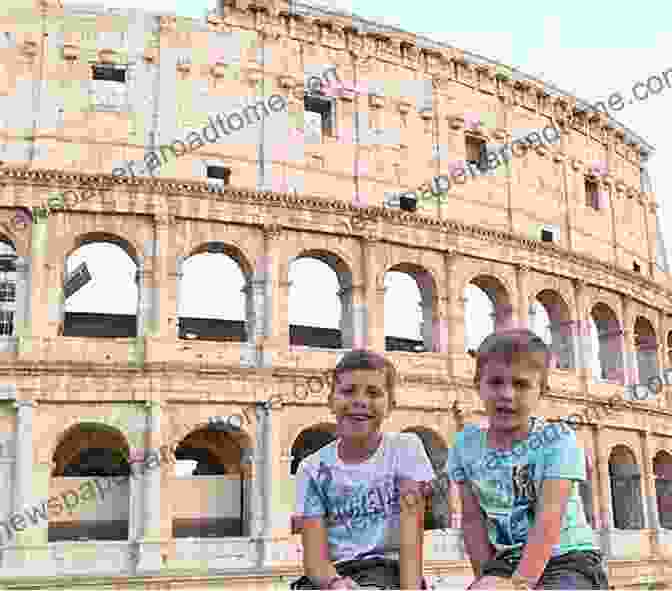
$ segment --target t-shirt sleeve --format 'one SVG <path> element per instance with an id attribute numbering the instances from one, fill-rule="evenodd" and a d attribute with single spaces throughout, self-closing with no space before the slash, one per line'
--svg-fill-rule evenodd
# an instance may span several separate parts
<path id="1" fill-rule="evenodd" d="M 295 519 L 301 520 L 319 517 L 323 517 L 326 513 L 326 509 L 318 488 L 318 484 L 315 478 L 311 472 L 310 466 L 302 462 L 297 472 L 296 485 Z"/>
<path id="2" fill-rule="evenodd" d="M 575 433 L 572 429 L 568 429 L 568 432 L 562 433 L 562 436 L 558 437 L 551 444 L 547 444 L 544 448 L 544 458 L 543 479 L 565 479 L 582 481 L 586 480 L 585 452 L 579 445 Z M 563 428 L 558 424 L 554 424 L 553 428 L 557 430 Z"/>
<path id="3" fill-rule="evenodd" d="M 398 441 L 399 473 L 399 478 L 413 480 L 419 482 L 429 482 L 434 480 L 434 471 L 420 438 L 416 435 L 411 433 L 400 434 Z"/>
<path id="4" fill-rule="evenodd" d="M 464 433 L 462 432 L 457 434 L 454 445 L 448 450 L 448 457 L 445 468 L 448 478 L 454 482 L 462 485 L 466 480 L 466 474 L 463 465 L 461 450 L 464 442 Z"/>

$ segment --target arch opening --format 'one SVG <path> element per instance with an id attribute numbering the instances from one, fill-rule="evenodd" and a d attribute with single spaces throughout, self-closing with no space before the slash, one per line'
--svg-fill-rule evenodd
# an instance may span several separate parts
<path id="1" fill-rule="evenodd" d="M 224 430 L 209 425 L 195 429 L 185 436 L 175 450 L 175 476 L 171 484 L 171 493 L 174 498 L 190 498 L 189 504 L 174 505 L 172 532 L 174 538 L 214 538 L 241 537 L 250 535 L 252 481 L 251 476 L 251 441 L 248 435 L 239 429 L 231 428 Z"/>
<path id="2" fill-rule="evenodd" d="M 127 540 L 129 535 L 130 482 L 129 449 L 126 439 L 117 429 L 98 423 L 79 423 L 70 429 L 54 451 L 53 458 L 54 468 L 49 482 L 50 498 L 58 497 L 61 510 L 56 509 L 50 514 L 47 533 L 49 542 L 81 540 Z"/>
<path id="3" fill-rule="evenodd" d="M 614 518 L 614 525 L 615 529 L 630 530 L 642 529 L 644 525 L 644 516 L 641 486 L 641 473 L 634 456 L 627 447 L 619 445 L 612 450 L 609 460 L 609 471 L 611 486 L 612 503 Z"/>

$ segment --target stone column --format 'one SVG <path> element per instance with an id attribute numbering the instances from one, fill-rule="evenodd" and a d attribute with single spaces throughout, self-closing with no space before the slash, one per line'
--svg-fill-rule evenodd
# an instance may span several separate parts
<path id="1" fill-rule="evenodd" d="M 174 216 L 166 214 L 154 216 L 154 232 L 155 238 L 151 245 L 150 252 L 145 253 L 152 258 L 153 277 L 155 281 L 152 293 L 152 317 L 150 327 L 150 335 L 163 339 L 174 340 L 177 335 L 177 300 L 178 280 L 182 277 L 174 272 L 176 253 L 174 248 L 175 224 Z"/>
<path id="2" fill-rule="evenodd" d="M 518 327 L 522 329 L 530 328 L 529 306 L 528 299 L 529 267 L 522 265 L 517 265 L 516 270 L 516 277 L 518 296 L 518 308 L 517 319 Z"/>
<path id="3" fill-rule="evenodd" d="M 22 361 L 39 361 L 41 357 L 40 353 L 41 345 L 40 339 L 49 336 L 57 336 L 58 319 L 52 320 L 59 312 L 59 307 L 63 300 L 63 285 L 57 283 L 50 285 L 51 268 L 48 253 L 48 232 L 47 219 L 40 219 L 25 230 L 31 232 L 32 247 L 29 270 L 30 276 L 29 282 L 31 303 L 30 310 L 30 317 L 27 321 L 28 329 L 18 340 L 17 344 L 18 352 L 18 359 Z"/>
<path id="4" fill-rule="evenodd" d="M 469 365 L 466 352 L 465 333 L 466 327 L 465 308 L 466 300 L 463 293 L 463 287 L 460 283 L 457 270 L 459 258 L 455 251 L 449 249 L 444 255 L 444 262 L 447 280 L 446 294 L 447 316 L 447 324 L 449 329 L 447 351 L 448 349 L 449 370 L 451 377 L 463 376 Z"/>
<path id="5" fill-rule="evenodd" d="M 179 255 L 176 260 L 175 272 L 170 277 L 173 281 L 175 285 L 175 289 L 174 334 L 176 339 L 179 339 L 179 334 L 180 328 L 179 323 L 179 319 L 181 312 L 181 307 L 183 304 L 184 284 L 183 286 L 184 274 L 184 267 L 186 260 L 185 256 Z"/>
<path id="6" fill-rule="evenodd" d="M 450 301 L 450 296 L 447 294 L 438 298 L 436 303 L 437 307 L 436 315 L 436 319 L 433 324 L 432 337 L 432 351 L 439 353 L 448 353 L 450 346 Z"/>
<path id="7" fill-rule="evenodd" d="M 612 347 L 608 347 L 609 360 L 607 364 L 609 369 L 622 367 L 624 372 L 624 385 L 631 385 L 635 386 L 639 384 L 638 367 L 633 328 L 634 324 L 631 317 L 631 300 L 625 296 L 621 296 L 621 330 L 622 336 L 620 340 L 622 355 L 619 361 L 617 351 L 611 351 Z M 612 339 L 610 334 L 609 344 L 618 342 L 617 338 Z M 610 328 L 610 332 L 616 330 L 616 327 Z"/>
<path id="8" fill-rule="evenodd" d="M 377 285 L 378 274 L 380 267 L 378 263 L 378 243 L 379 237 L 374 231 L 362 238 L 362 247 L 363 265 L 365 276 L 365 301 L 368 306 L 367 347 L 375 351 L 381 352 L 385 351 L 385 337 L 384 298 L 385 288 Z"/>
<path id="9" fill-rule="evenodd" d="M 16 293 L 14 323 L 14 335 L 18 341 L 25 338 L 31 331 L 31 261 L 30 257 L 18 257 L 15 262 L 16 274 Z"/>
<path id="10" fill-rule="evenodd" d="M 139 546 L 140 553 L 137 571 L 157 571 L 162 567 L 161 548 L 161 466 L 162 460 L 160 455 L 162 403 L 155 401 L 148 401 L 146 405 L 148 410 L 146 446 L 144 467 L 143 490 L 143 533 Z"/>
<path id="11" fill-rule="evenodd" d="M 260 366 L 262 362 L 260 348 L 266 333 L 266 311 L 265 306 L 268 287 L 267 279 L 261 276 L 259 271 L 255 271 L 255 277 L 247 282 L 241 291 L 245 294 L 247 334 L 247 346 L 245 351 L 241 350 L 241 355 L 245 357 L 240 359 L 243 366 Z"/>
<path id="12" fill-rule="evenodd" d="M 658 512 L 655 480 L 655 476 L 653 470 L 653 459 L 652 455 L 653 445 L 648 431 L 639 431 L 642 454 L 642 474 L 644 501 L 646 505 L 645 510 L 646 524 L 646 528 L 654 530 L 660 529 L 660 522 Z"/>
<path id="13" fill-rule="evenodd" d="M 611 484 L 609 472 L 609 458 L 607 450 L 608 446 L 604 438 L 603 431 L 598 430 L 598 444 L 596 458 L 596 472 L 599 476 L 600 506 L 600 519 L 603 530 L 610 530 L 614 528 L 613 508 L 611 500 Z"/>
<path id="14" fill-rule="evenodd" d="M 271 561 L 270 553 L 272 541 L 272 479 L 273 475 L 272 458 L 272 412 L 271 405 L 267 402 L 257 403 L 256 410 L 257 429 L 256 434 L 255 473 L 258 477 L 253 486 L 252 498 L 253 502 L 253 518 L 252 537 L 257 541 L 257 567 L 262 568 Z"/>
<path id="15" fill-rule="evenodd" d="M 260 349 L 260 367 L 271 367 L 273 363 L 273 351 L 284 352 L 289 351 L 289 329 L 288 316 L 289 294 L 288 268 L 284 264 L 284 259 L 282 254 L 281 241 L 284 232 L 282 226 L 275 224 L 268 224 L 263 227 L 265 249 L 264 260 L 263 264 L 267 274 L 264 313 L 265 335 L 264 342 Z"/>
<path id="16" fill-rule="evenodd" d="M 37 402 L 26 400 L 17 400 L 13 407 L 17 409 L 15 439 L 15 455 L 14 486 L 12 508 L 13 514 L 25 515 L 24 509 L 33 505 L 33 486 L 34 454 L 33 429 L 33 417 Z M 25 532 L 21 533 L 17 531 L 15 535 L 15 545 L 5 551 L 3 566 L 12 569 L 22 569 L 28 567 L 30 563 L 28 548 L 32 532 Z"/>
<path id="17" fill-rule="evenodd" d="M 341 316 L 340 320 L 341 342 L 342 348 L 349 348 L 354 340 L 354 320 L 353 313 L 354 309 L 353 302 L 353 287 L 350 285 L 344 287 L 337 292 L 341 303 Z"/>
<path id="18" fill-rule="evenodd" d="M 588 391 L 589 376 L 591 375 L 592 350 L 591 345 L 590 325 L 585 308 L 585 297 L 586 285 L 584 281 L 580 280 L 573 280 L 575 308 L 576 317 L 574 335 L 574 346 L 575 364 L 578 376 L 583 384 L 584 393 Z"/>
<path id="19" fill-rule="evenodd" d="M 352 285 L 352 343 L 343 343 L 345 348 L 351 347 L 355 349 L 365 348 L 366 344 L 369 319 L 368 310 L 368 306 L 366 302 L 366 293 L 364 284 Z"/>
<path id="20" fill-rule="evenodd" d="M 152 300 L 154 291 L 153 286 L 153 272 L 149 269 L 145 268 L 141 262 L 136 274 L 136 284 L 138 288 L 138 297 L 136 317 L 136 336 L 134 350 L 130 361 L 132 365 L 143 366 L 145 361 L 146 353 L 146 337 L 151 336 L 154 327 L 152 318 L 153 314 Z"/>

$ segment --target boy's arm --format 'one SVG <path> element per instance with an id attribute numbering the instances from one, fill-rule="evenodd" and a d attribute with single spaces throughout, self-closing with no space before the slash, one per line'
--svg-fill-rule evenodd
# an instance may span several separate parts
<path id="1" fill-rule="evenodd" d="M 325 588 L 330 579 L 339 575 L 329 558 L 328 549 L 327 532 L 322 518 L 302 519 L 303 566 L 305 575 L 308 577 L 321 588 Z"/>
<path id="2" fill-rule="evenodd" d="M 485 522 L 478 500 L 468 484 L 462 483 L 457 483 L 462 506 L 462 528 L 465 547 L 469 557 L 475 577 L 480 578 L 483 564 L 495 557 L 495 550 L 489 540 Z"/>
<path id="3" fill-rule="evenodd" d="M 516 573 L 529 581 L 531 588 L 535 585 L 541 577 L 551 554 L 553 546 L 559 543 L 562 521 L 566 511 L 568 501 L 572 488 L 572 481 L 568 479 L 554 479 L 543 481 L 537 516 L 533 527 L 530 532 Z"/>
<path id="4" fill-rule="evenodd" d="M 402 479 L 399 484 L 400 496 L 400 577 L 401 589 L 421 589 L 423 572 L 423 552 L 425 501 L 420 485 L 417 481 Z"/>

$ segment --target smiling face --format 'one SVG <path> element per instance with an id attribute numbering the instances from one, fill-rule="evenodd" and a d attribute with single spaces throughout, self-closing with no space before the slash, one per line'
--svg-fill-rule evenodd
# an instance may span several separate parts
<path id="1" fill-rule="evenodd" d="M 514 356 L 511 363 L 504 360 L 493 359 L 488 361 L 484 366 L 480 377 L 479 392 L 481 397 L 484 402 L 489 419 L 490 431 L 508 438 L 517 435 L 524 436 L 527 432 L 529 418 L 536 408 L 541 391 L 542 375 L 539 367 L 531 362 L 529 358 Z"/>
<path id="2" fill-rule="evenodd" d="M 387 387 L 385 371 L 369 369 L 354 369 L 337 374 L 334 390 L 329 399 L 329 405 L 336 418 L 338 434 L 345 439 L 363 445 L 372 440 L 379 433 L 383 420 L 390 414 L 390 397 Z"/>

